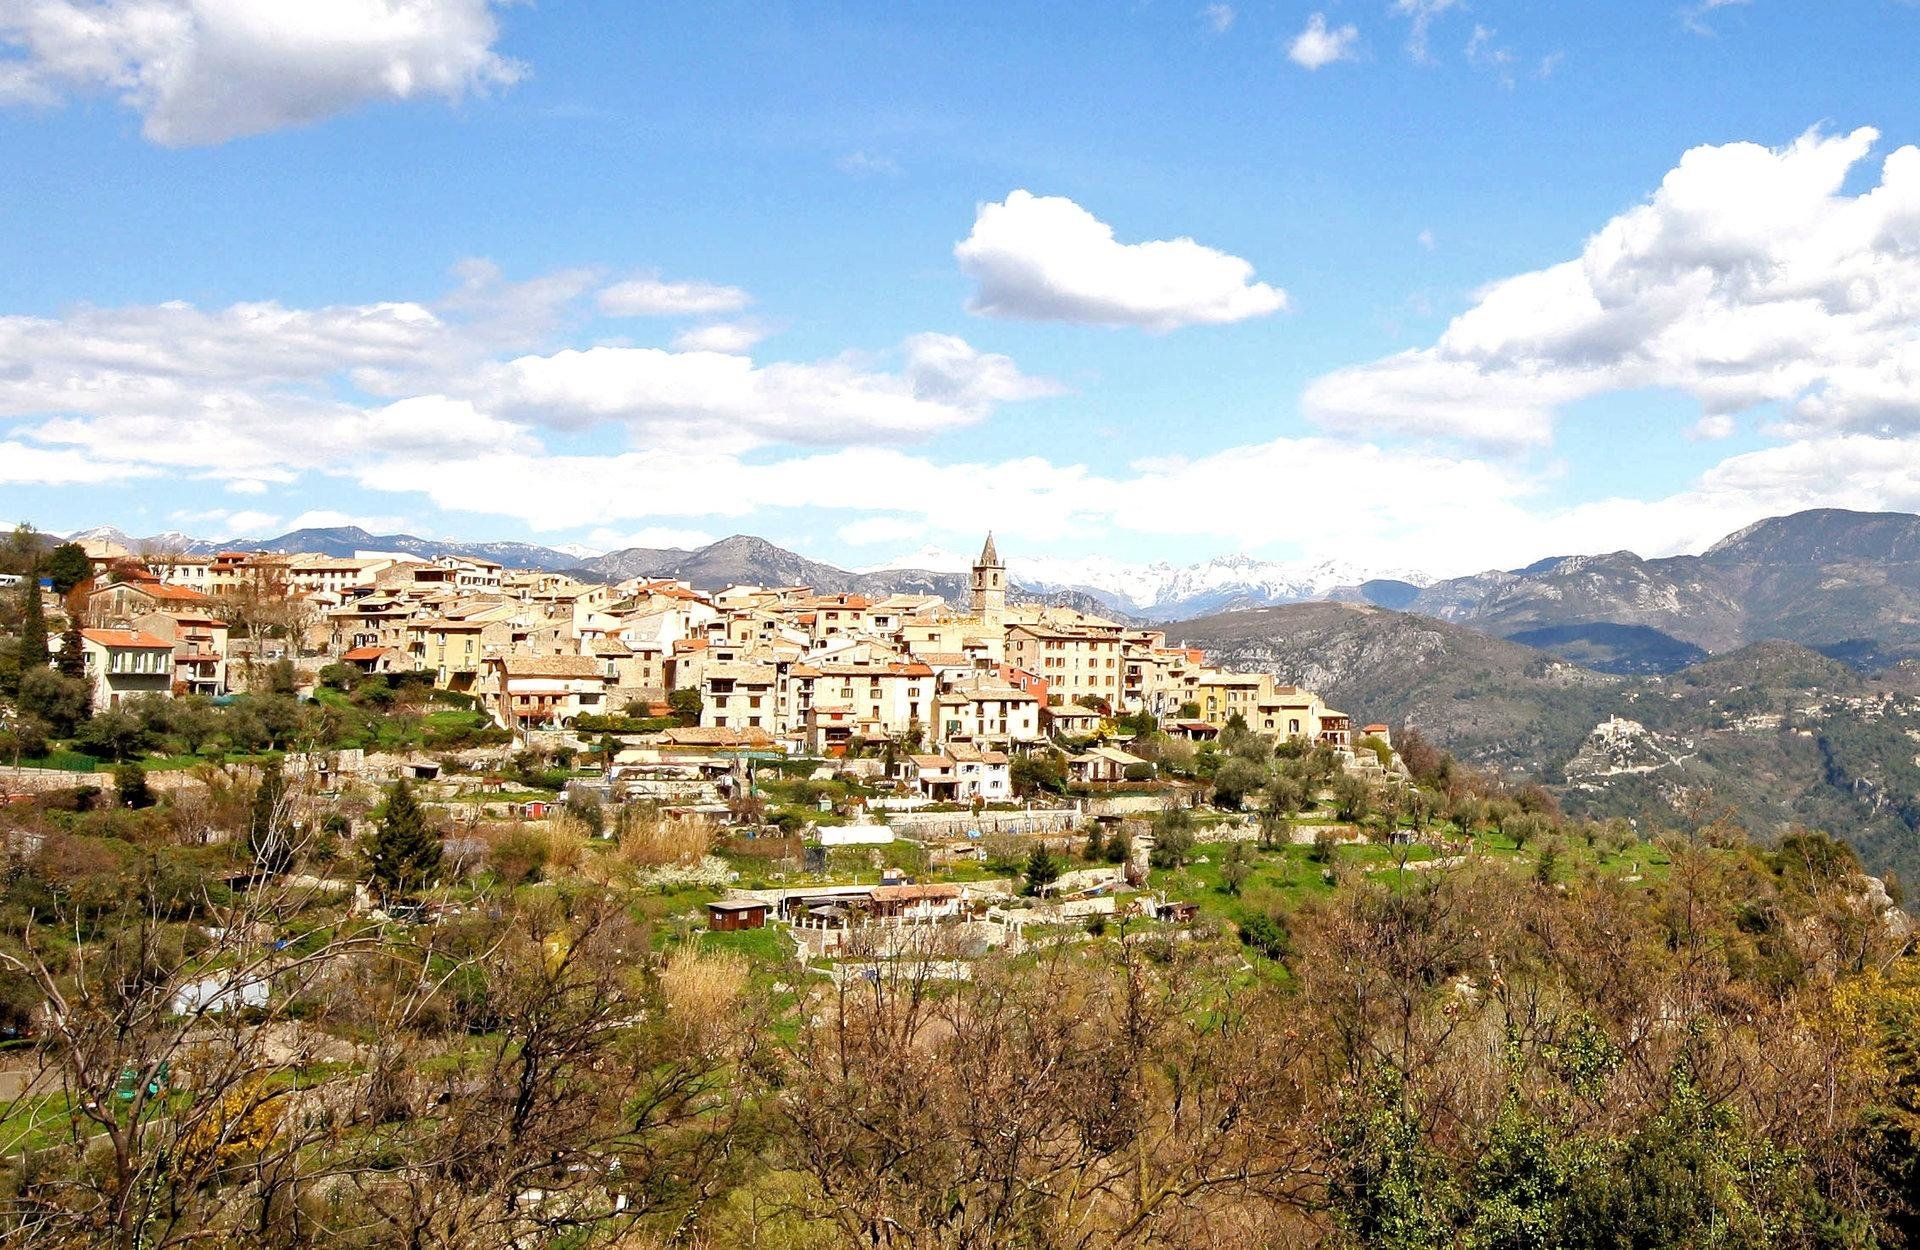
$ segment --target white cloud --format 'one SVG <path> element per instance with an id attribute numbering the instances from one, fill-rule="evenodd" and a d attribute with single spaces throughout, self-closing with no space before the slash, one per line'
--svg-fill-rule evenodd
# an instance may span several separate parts
<path id="1" fill-rule="evenodd" d="M 701 351 L 740 354 L 748 352 L 770 333 L 758 324 L 750 322 L 721 322 L 694 327 L 675 336 L 671 345 L 678 351 Z"/>
<path id="2" fill-rule="evenodd" d="M 494 370 L 483 387 L 488 403 L 502 413 L 562 428 L 578 428 L 604 421 L 617 421 L 657 442 L 721 442 L 736 450 L 768 442 L 827 444 L 891 437 L 923 436 L 977 422 L 999 403 L 1056 393 L 1055 384 L 1023 375 L 1008 357 L 980 352 L 953 336 L 925 334 L 910 338 L 901 346 L 898 372 L 878 372 L 851 355 L 819 362 L 757 364 L 746 356 L 707 351 L 670 352 L 652 348 L 598 347 L 517 358 Z"/>
<path id="3" fill-rule="evenodd" d="M 1416 235 L 1416 240 L 1424 250 L 1432 251 L 1436 245 L 1436 238 L 1431 228 L 1424 228 Z"/>
<path id="4" fill-rule="evenodd" d="M 1785 434 L 1845 430 L 1897 435 L 1920 429 L 1920 149 L 1904 146 L 1886 157 L 1878 185 L 1852 196 L 1842 186 L 1878 136 L 1862 128 L 1844 136 L 1810 132 L 1783 149 L 1740 143 L 1691 149 L 1648 202 L 1619 215 L 1588 240 L 1579 258 L 1493 283 L 1431 346 L 1327 374 L 1308 387 L 1302 405 L 1316 419 L 1345 426 L 1518 445 L 1548 442 L 1557 411 L 1576 400 L 1611 392 L 1657 388 L 1690 394 L 1711 418 L 1778 404 Z"/>
<path id="5" fill-rule="evenodd" d="M 1288 45 L 1288 57 L 1296 64 L 1310 70 L 1316 70 L 1330 64 L 1352 58 L 1359 38 L 1358 27 L 1351 23 L 1331 29 L 1324 14 L 1316 12 L 1310 16 L 1306 26 Z"/>
<path id="6" fill-rule="evenodd" d="M 281 531 L 280 519 L 277 515 L 255 510 L 230 511 L 225 509 L 212 509 L 201 511 L 178 511 L 171 514 L 171 519 L 180 524 L 190 527 L 196 535 L 220 541 L 246 537 L 253 538 L 271 537 Z"/>
<path id="7" fill-rule="evenodd" d="M 256 479 L 236 479 L 225 483 L 225 489 L 230 493 L 249 496 L 266 494 L 268 487 L 267 482 Z"/>
<path id="8" fill-rule="evenodd" d="M 954 248 L 962 270 L 978 284 L 969 311 L 995 317 L 1137 327 L 1163 332 L 1190 325 L 1235 322 L 1276 312 L 1288 306 L 1286 292 L 1255 280 L 1251 263 L 1186 238 L 1128 244 L 1117 242 L 1112 229 L 1068 198 L 1036 196 L 1017 189 L 1003 202 L 981 206 L 971 234 Z"/>
<path id="9" fill-rule="evenodd" d="M 53 450 L 27 445 L 10 439 L 0 442 L 0 483 L 37 486 L 93 485 L 158 475 L 158 470 L 151 465 L 105 460 L 70 450 Z"/>
<path id="10" fill-rule="evenodd" d="M 751 296 L 740 288 L 699 281 L 668 281 L 655 276 L 639 276 L 608 286 L 599 293 L 598 304 L 602 312 L 616 316 L 703 316 L 736 312 L 751 304 Z"/>
<path id="11" fill-rule="evenodd" d="M 395 102 L 430 96 L 452 101 L 516 83 L 524 69 L 492 50 L 499 32 L 490 0 L 327 0 L 323 3 L 276 3 L 248 0 L 7 0 L 0 4 L 0 44 L 17 54 L 0 62 L 0 101 L 49 105 L 73 93 L 111 92 L 142 115 L 144 136 L 167 147 L 204 145 L 318 121 L 373 102 Z"/>
<path id="12" fill-rule="evenodd" d="M 918 540 L 926 535 L 929 528 L 923 519 L 892 515 L 875 515 L 842 525 L 837 532 L 837 537 L 851 545 L 866 545 Z"/>
<path id="13" fill-rule="evenodd" d="M 1201 10 L 1202 21 L 1213 34 L 1224 34 L 1233 26 L 1237 16 L 1235 9 L 1227 3 L 1210 3 Z"/>
<path id="14" fill-rule="evenodd" d="M 357 515 L 329 509 L 307 510 L 286 523 L 286 532 L 312 528 L 332 528 L 357 527 L 378 534 L 407 531 L 411 528 L 407 517 L 396 515 Z"/>
<path id="15" fill-rule="evenodd" d="M 159 473 L 224 481 L 236 492 L 257 493 L 309 471 L 340 473 L 370 460 L 456 458 L 486 452 L 538 453 L 538 427 L 576 430 L 602 423 L 620 423 L 635 437 L 710 442 L 736 450 L 780 441 L 809 444 L 926 435 L 977 422 L 1003 403 L 1055 393 L 1056 384 L 1024 375 L 1012 361 L 945 335 L 915 335 L 881 358 L 849 354 L 818 362 L 755 361 L 744 355 L 755 327 L 708 327 L 692 334 L 729 352 L 608 346 L 503 356 L 515 338 L 500 326 L 513 307 L 557 322 L 587 290 L 577 271 L 519 283 L 504 283 L 490 265 L 463 266 L 460 287 L 438 305 L 398 302 L 299 310 L 268 301 L 207 310 L 183 303 L 104 309 L 83 307 L 57 317 L 0 317 L 0 439 L 41 445 L 35 456 L 14 456 L 4 472 L 47 481 L 101 481 Z"/>
<path id="16" fill-rule="evenodd" d="M 1448 11 L 1464 7 L 1463 0 L 1393 0 L 1390 11 L 1409 20 L 1409 30 L 1407 48 L 1410 56 L 1417 62 L 1426 63 L 1430 61 L 1429 41 L 1431 28 L 1434 22 Z"/>

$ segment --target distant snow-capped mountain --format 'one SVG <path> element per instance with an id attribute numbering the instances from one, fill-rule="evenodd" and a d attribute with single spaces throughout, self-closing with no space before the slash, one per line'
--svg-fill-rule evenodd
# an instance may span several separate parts
<path id="1" fill-rule="evenodd" d="M 1093 596 L 1129 614 L 1165 618 L 1193 616 L 1234 608 L 1317 600 L 1333 596 L 1374 598 L 1360 589 L 1384 583 L 1406 587 L 1408 595 L 1433 580 L 1417 572 L 1368 570 L 1344 561 L 1278 562 L 1235 553 L 1184 566 L 1167 562 L 1129 563 L 1102 556 L 1011 558 L 1008 566 L 1013 582 L 1036 592 L 1077 591 Z M 955 574 L 970 569 L 974 555 L 929 546 L 871 567 L 870 572 L 904 569 L 924 569 Z"/>

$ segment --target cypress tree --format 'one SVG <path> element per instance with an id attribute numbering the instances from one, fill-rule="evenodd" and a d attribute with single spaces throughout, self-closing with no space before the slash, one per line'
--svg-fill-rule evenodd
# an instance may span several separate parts
<path id="1" fill-rule="evenodd" d="M 63 632 L 61 646 L 55 660 L 56 668 L 67 677 L 80 678 L 85 676 L 85 658 L 79 626 L 74 622 Z"/>
<path id="2" fill-rule="evenodd" d="M 370 876 L 383 897 L 423 885 L 432 877 L 440 862 L 442 848 L 438 832 L 429 825 L 425 813 L 405 780 L 400 778 L 388 791 L 385 807 L 364 848 Z"/>
<path id="3" fill-rule="evenodd" d="M 23 674 L 33 668 L 46 666 L 48 657 L 48 638 L 38 579 L 37 564 L 28 568 L 23 579 L 22 621 L 19 642 L 20 669 Z"/>
<path id="4" fill-rule="evenodd" d="M 284 872 L 292 865 L 293 853 L 289 815 L 286 803 L 286 785 L 280 762 L 271 760 L 264 766 L 261 780 L 255 792 L 250 814 L 248 844 L 253 860 L 260 871 L 276 875 Z"/>

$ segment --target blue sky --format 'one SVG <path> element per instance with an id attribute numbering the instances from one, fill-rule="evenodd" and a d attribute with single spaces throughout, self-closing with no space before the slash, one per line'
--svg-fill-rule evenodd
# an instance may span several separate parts
<path id="1" fill-rule="evenodd" d="M 1573 550 L 1687 551 L 1762 515 L 1822 504 L 1920 509 L 1920 175 L 1920 119 L 1911 88 L 1920 6 L 1900 2 L 1544 5 L 1488 0 L 1013 6 L 489 4 L 482 0 L 360 0 L 262 7 L 238 0 L 0 0 L 0 512 L 61 530 L 99 523 L 226 537 L 347 519 L 426 534 L 614 546 L 753 532 L 851 566 L 931 546 L 964 549 L 989 525 L 1034 554 L 1185 561 L 1228 552 L 1451 573 Z"/>

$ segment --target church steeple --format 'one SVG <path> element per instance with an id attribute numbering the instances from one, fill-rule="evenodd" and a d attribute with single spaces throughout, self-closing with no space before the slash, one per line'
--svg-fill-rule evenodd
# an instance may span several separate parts
<path id="1" fill-rule="evenodd" d="M 971 572 L 971 607 L 973 615 L 989 628 L 998 629 L 1004 620 L 1007 584 L 1005 567 L 1000 560 L 991 531 Z"/>

